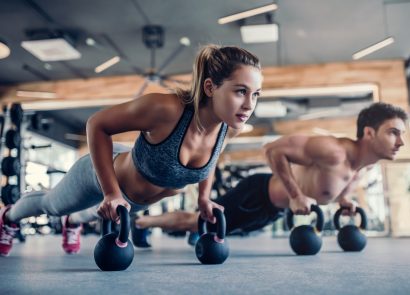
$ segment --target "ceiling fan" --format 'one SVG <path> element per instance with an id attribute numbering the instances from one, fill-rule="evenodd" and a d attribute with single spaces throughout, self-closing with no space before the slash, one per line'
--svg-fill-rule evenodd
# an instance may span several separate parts
<path id="1" fill-rule="evenodd" d="M 163 87 L 167 89 L 171 89 L 171 86 L 166 83 L 169 82 L 185 85 L 190 83 L 189 82 L 172 78 L 171 79 L 171 75 L 167 75 L 163 73 L 165 68 L 181 53 L 184 48 L 190 46 L 190 40 L 186 37 L 182 37 L 179 41 L 179 46 L 166 58 L 162 64 L 156 67 L 156 50 L 163 47 L 164 43 L 164 27 L 157 25 L 147 25 L 142 28 L 142 38 L 145 45 L 151 52 L 150 64 L 150 68 L 145 72 L 141 74 L 146 79 L 134 97 L 138 97 L 143 94 L 149 83 L 157 83 Z"/>
<path id="2" fill-rule="evenodd" d="M 150 67 L 148 70 L 144 71 L 139 68 L 133 66 L 134 70 L 136 70 L 138 75 L 144 76 L 144 81 L 134 96 L 136 98 L 142 95 L 150 83 L 157 83 L 161 86 L 171 91 L 176 84 L 184 85 L 188 85 L 190 81 L 176 79 L 172 77 L 172 74 L 164 74 L 164 71 L 169 64 L 181 53 L 184 48 L 190 46 L 190 41 L 188 37 L 183 37 L 179 40 L 179 44 L 163 62 L 157 68 L 156 63 L 156 50 L 164 46 L 164 27 L 157 25 L 147 25 L 142 28 L 142 37 L 144 45 L 150 50 Z M 86 142 L 86 136 L 82 134 L 65 133 L 65 137 L 66 139 L 75 141 Z M 169 85 L 168 83 L 172 83 L 174 85 Z"/>

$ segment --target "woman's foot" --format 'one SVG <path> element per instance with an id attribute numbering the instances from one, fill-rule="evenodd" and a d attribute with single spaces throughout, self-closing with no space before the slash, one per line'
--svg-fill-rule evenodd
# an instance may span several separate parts
<path id="1" fill-rule="evenodd" d="M 69 216 L 64 216 L 62 220 L 63 226 L 62 231 L 63 239 L 62 246 L 64 250 L 67 254 L 75 254 L 79 252 L 80 251 L 81 243 L 80 236 L 81 238 L 82 225 L 80 224 L 70 224 L 68 220 L 69 220 Z"/>
<path id="2" fill-rule="evenodd" d="M 12 248 L 13 243 L 13 239 L 19 229 L 18 225 L 16 224 L 10 223 L 6 221 L 5 215 L 8 210 L 10 210 L 11 206 L 10 205 L 4 207 L 0 209 L 0 255 L 3 256 L 8 256 Z"/>

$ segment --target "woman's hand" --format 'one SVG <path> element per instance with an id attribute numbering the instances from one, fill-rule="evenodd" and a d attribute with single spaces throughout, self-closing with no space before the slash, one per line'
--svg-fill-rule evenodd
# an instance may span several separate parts
<path id="1" fill-rule="evenodd" d="M 217 208 L 224 212 L 224 207 L 208 199 L 198 200 L 198 205 L 200 213 L 200 215 L 202 219 L 211 223 L 214 224 L 216 223 L 216 218 L 213 214 L 213 208 Z"/>
<path id="2" fill-rule="evenodd" d="M 97 212 L 102 218 L 107 220 L 111 220 L 117 223 L 117 225 L 120 221 L 119 217 L 116 210 L 119 205 L 122 205 L 127 208 L 129 212 L 131 207 L 130 204 L 121 196 L 112 196 L 106 195 L 97 210 Z"/>

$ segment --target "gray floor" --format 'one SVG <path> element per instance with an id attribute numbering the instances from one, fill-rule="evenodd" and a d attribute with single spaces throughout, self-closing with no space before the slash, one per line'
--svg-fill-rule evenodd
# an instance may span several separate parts
<path id="1" fill-rule="evenodd" d="M 287 239 L 272 239 L 266 234 L 243 238 L 229 237 L 231 255 L 223 265 L 207 266 L 199 264 L 191 247 L 183 239 L 164 236 L 153 238 L 153 250 L 136 249 L 133 264 L 124 272 L 102 272 L 96 267 L 92 255 L 97 236 L 84 236 L 82 251 L 77 255 L 64 255 L 60 247 L 60 238 L 56 236 L 30 236 L 26 243 L 16 244 L 10 256 L 6 258 L 0 257 L 0 294 L 183 294 L 357 294 L 410 294 L 410 239 L 395 239 L 375 238 L 369 239 L 367 248 L 362 253 L 344 253 L 339 249 L 334 237 L 326 237 L 321 251 L 318 255 L 306 257 L 295 256 L 289 247 Z"/>

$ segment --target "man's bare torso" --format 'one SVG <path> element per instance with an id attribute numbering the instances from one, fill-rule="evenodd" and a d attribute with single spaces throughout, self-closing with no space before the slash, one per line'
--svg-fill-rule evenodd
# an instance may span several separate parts
<path id="1" fill-rule="evenodd" d="M 299 187 L 303 193 L 303 194 L 316 200 L 318 204 L 327 204 L 335 200 L 347 187 L 354 179 L 357 171 L 352 168 L 348 156 L 346 159 L 336 164 L 315 163 L 309 166 L 305 166 L 294 164 L 291 165 L 292 172 Z M 273 176 L 270 181 L 269 188 L 270 199 L 275 206 L 284 208 L 289 206 L 289 198 L 288 193 L 284 186 L 278 177 L 274 175 Z M 350 143 L 347 143 L 347 150 Z"/>

